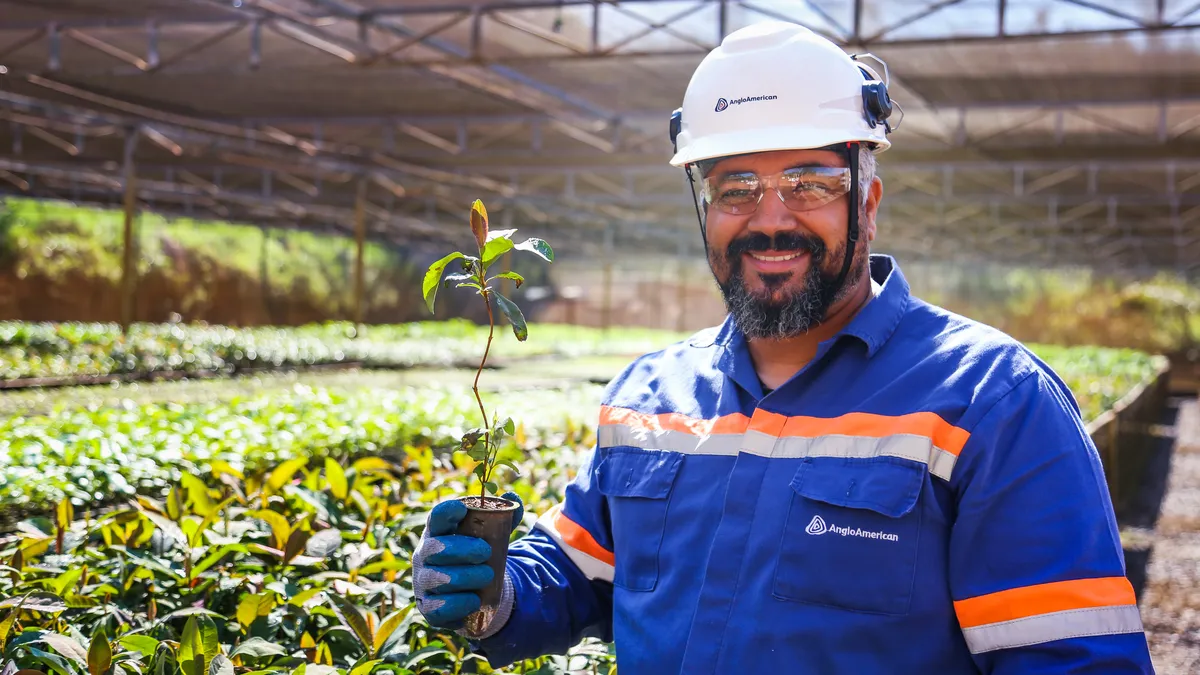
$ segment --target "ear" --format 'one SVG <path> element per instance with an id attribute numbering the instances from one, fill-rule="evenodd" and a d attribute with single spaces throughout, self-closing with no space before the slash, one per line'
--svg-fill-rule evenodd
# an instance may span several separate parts
<path id="1" fill-rule="evenodd" d="M 860 223 L 861 235 L 865 237 L 868 241 L 873 241 L 877 232 L 876 218 L 883 193 L 883 186 L 882 179 L 876 174 L 868 190 L 866 202 L 864 206 L 864 217 Z"/>

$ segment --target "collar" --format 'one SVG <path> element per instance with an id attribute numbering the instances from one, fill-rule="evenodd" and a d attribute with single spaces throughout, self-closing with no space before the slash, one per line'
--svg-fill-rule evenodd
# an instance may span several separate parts
<path id="1" fill-rule="evenodd" d="M 873 357 L 892 335 L 908 308 L 911 296 L 910 287 L 894 258 L 888 255 L 871 254 L 869 264 L 869 274 L 881 286 L 880 290 L 839 333 L 821 343 L 813 361 L 819 360 L 839 341 L 847 338 L 856 339 L 865 345 L 867 358 Z M 705 331 L 703 336 L 691 343 L 698 347 L 715 346 L 714 366 L 727 374 L 749 391 L 761 390 L 744 334 L 738 329 L 731 316 L 727 315 L 724 321 L 716 331 Z"/>

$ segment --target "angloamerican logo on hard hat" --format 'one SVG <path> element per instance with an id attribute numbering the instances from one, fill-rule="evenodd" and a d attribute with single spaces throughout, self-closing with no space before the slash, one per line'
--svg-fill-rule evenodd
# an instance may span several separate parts
<path id="1" fill-rule="evenodd" d="M 814 515 L 805 530 L 806 534 L 819 536 L 827 533 L 864 538 L 891 541 L 898 541 L 898 535 L 882 531 L 873 531 L 829 524 L 819 515 Z"/>
<path id="2" fill-rule="evenodd" d="M 715 108 L 715 112 L 721 112 L 733 105 L 738 105 L 751 102 L 776 100 L 779 97 L 775 95 L 762 95 L 760 96 L 755 96 L 736 98 L 731 100 L 723 97 L 718 99 Z"/>

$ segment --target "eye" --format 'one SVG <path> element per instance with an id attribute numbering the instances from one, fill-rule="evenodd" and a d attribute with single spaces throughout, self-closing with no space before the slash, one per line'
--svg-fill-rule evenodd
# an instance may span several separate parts
<path id="1" fill-rule="evenodd" d="M 718 193 L 718 199 L 727 203 L 744 202 L 754 200 L 757 190 L 747 187 L 739 186 L 735 187 L 721 188 Z"/>

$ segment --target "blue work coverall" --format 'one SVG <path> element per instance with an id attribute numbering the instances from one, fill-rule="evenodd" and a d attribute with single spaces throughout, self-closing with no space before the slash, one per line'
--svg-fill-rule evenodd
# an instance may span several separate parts
<path id="1" fill-rule="evenodd" d="M 499 633 L 477 644 L 495 668 L 524 657 L 564 652 L 586 635 L 614 642 L 621 675 L 736 673 L 856 674 L 1113 674 L 1153 672 L 1134 592 L 1125 574 L 1122 550 L 1103 470 L 1072 395 L 1052 370 L 1019 343 L 999 332 L 916 299 L 892 257 L 874 255 L 870 271 L 883 290 L 791 380 L 765 396 L 742 335 L 730 322 L 638 359 L 608 386 L 600 412 L 597 448 L 556 507 L 512 547 L 507 567 L 516 595 L 511 618 Z"/>

